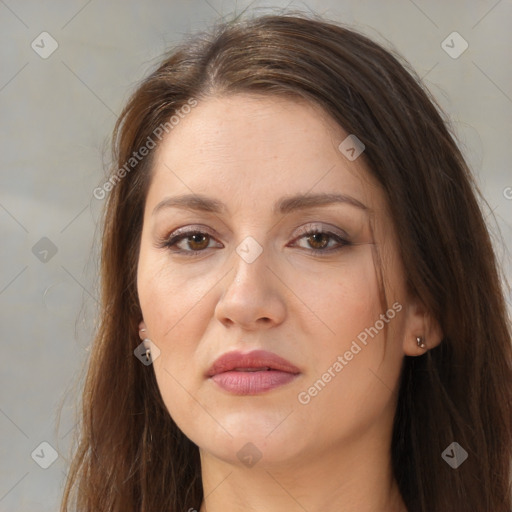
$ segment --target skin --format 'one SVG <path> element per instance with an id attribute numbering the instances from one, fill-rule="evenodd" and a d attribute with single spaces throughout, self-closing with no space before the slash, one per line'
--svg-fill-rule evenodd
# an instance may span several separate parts
<path id="1" fill-rule="evenodd" d="M 350 162 L 337 148 L 348 135 L 334 121 L 313 105 L 279 97 L 240 95 L 205 99 L 170 132 L 158 149 L 145 207 L 137 283 L 145 333 L 161 351 L 152 366 L 166 407 L 177 425 L 200 449 L 204 496 L 201 512 L 275 511 L 345 512 L 406 511 L 391 470 L 390 442 L 400 373 L 404 355 L 418 356 L 439 343 L 443 334 L 420 302 L 406 292 L 404 272 L 385 195 L 365 167 L 362 156 Z M 293 382 L 255 396 L 237 396 L 224 391 L 203 375 L 216 358 L 229 350 L 268 349 L 295 364 L 302 373 Z M 379 281 L 373 254 L 377 247 L 381 256 L 388 307 L 397 302 L 403 308 L 387 323 L 388 333 L 381 329 L 338 373 L 305 405 L 298 400 L 299 393 L 306 391 L 348 350 L 361 332 L 374 325 L 387 308 L 379 300 Z M 317 207 L 282 215 L 271 212 L 275 202 L 285 195 L 333 191 L 352 196 L 369 208 L 364 210 L 345 203 Z M 196 212 L 166 207 L 153 214 L 154 207 L 165 198 L 190 193 L 208 195 L 226 204 L 226 213 Z M 206 232 L 206 238 L 184 238 L 175 249 L 204 251 L 198 256 L 179 255 L 157 244 L 178 228 L 186 226 Z M 322 231 L 347 232 L 353 244 L 328 254 L 327 249 L 339 247 L 337 239 L 305 237 L 299 229 L 313 224 Z M 249 236 L 257 241 L 263 252 L 249 264 L 235 250 Z M 253 443 L 249 451 L 262 457 L 249 468 L 236 454 L 247 443 Z M 418 348 L 415 336 L 424 336 L 427 349 Z M 308 250 L 324 250 L 326 256 L 313 255 Z"/>

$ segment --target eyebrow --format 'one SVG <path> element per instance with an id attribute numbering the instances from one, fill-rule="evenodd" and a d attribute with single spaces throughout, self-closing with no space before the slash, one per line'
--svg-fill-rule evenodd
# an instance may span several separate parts
<path id="1" fill-rule="evenodd" d="M 274 215 L 279 214 L 283 215 L 294 211 L 335 204 L 346 204 L 351 205 L 365 211 L 369 211 L 370 209 L 354 197 L 348 195 L 335 193 L 318 193 L 314 194 L 300 194 L 292 196 L 286 196 L 281 198 L 274 204 L 273 211 Z M 220 201 L 200 194 L 185 194 L 172 197 L 168 197 L 159 202 L 153 210 L 152 215 L 154 215 L 160 211 L 167 208 L 178 208 L 188 210 L 224 214 L 227 210 L 226 205 Z"/>

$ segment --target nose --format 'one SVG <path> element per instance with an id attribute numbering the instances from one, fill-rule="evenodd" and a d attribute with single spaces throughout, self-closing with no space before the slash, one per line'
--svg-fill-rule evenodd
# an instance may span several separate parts
<path id="1" fill-rule="evenodd" d="M 278 274 L 271 266 L 269 255 L 269 250 L 263 250 L 255 259 L 245 256 L 243 251 L 233 253 L 234 267 L 225 280 L 225 287 L 215 309 L 215 317 L 227 327 L 237 324 L 245 330 L 253 330 L 272 327 L 282 323 L 286 315 L 284 295 L 286 288 Z"/>

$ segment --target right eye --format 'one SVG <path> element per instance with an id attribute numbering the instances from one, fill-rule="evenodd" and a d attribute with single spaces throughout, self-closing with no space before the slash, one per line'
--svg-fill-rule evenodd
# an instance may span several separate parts
<path id="1" fill-rule="evenodd" d="M 168 248 L 171 252 L 193 256 L 203 252 L 208 248 L 210 242 L 213 238 L 209 233 L 198 230 L 179 230 L 162 240 L 158 247 L 163 247 Z M 178 249 L 174 249 L 175 245 Z M 188 251 L 186 247 L 190 249 Z"/>

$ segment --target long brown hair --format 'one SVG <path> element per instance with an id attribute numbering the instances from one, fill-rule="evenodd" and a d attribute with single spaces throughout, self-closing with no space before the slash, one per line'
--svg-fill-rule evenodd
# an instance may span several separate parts
<path id="1" fill-rule="evenodd" d="M 313 15 L 288 13 L 217 22 L 210 30 L 186 39 L 138 86 L 118 120 L 113 135 L 114 163 L 110 191 L 105 206 L 101 267 L 101 316 L 90 358 L 83 396 L 80 427 L 60 512 L 67 512 L 74 495 L 76 511 L 157 512 L 199 509 L 203 496 L 198 448 L 177 428 L 162 400 L 151 366 L 145 367 L 132 353 L 139 343 L 138 324 L 142 317 L 136 289 L 136 273 L 144 206 L 154 151 L 139 161 L 129 160 L 185 104 L 215 95 L 244 92 L 304 99 L 322 107 L 347 133 L 355 133 L 365 145 L 364 159 L 387 195 L 398 236 L 408 286 L 439 322 L 445 336 L 439 346 L 418 357 L 405 357 L 391 446 L 394 474 L 409 512 L 511 512 L 512 410 L 512 355 L 511 332 L 499 270 L 480 204 L 482 198 L 440 108 L 405 61 L 355 31 Z M 442 459 L 442 452 L 455 441 L 469 454 L 467 460 L 455 470 Z M 121 176 L 118 170 L 131 161 Z"/>

